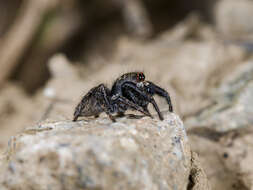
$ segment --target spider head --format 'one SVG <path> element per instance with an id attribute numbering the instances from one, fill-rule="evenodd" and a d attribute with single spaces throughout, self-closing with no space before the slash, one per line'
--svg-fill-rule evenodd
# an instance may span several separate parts
<path id="1" fill-rule="evenodd" d="M 137 82 L 137 83 L 145 81 L 145 76 L 143 72 L 129 72 L 131 73 L 127 73 L 121 76 L 120 79 L 121 80 L 126 80 L 124 81 L 128 80 L 127 81 Z"/>

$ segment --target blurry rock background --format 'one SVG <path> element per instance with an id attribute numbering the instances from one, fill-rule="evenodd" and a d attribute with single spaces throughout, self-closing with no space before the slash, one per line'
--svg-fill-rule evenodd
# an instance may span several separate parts
<path id="1" fill-rule="evenodd" d="M 103 82 L 110 86 L 115 78 L 127 71 L 142 70 L 146 73 L 147 79 L 155 82 L 169 91 L 177 114 L 181 117 L 187 130 L 191 147 L 199 156 L 201 164 L 213 189 L 253 189 L 253 167 L 251 161 L 253 157 L 252 131 L 253 119 L 253 58 L 252 54 L 253 46 L 253 0 L 180 0 L 176 1 L 156 0 L 110 0 L 106 1 L 92 0 L 12 0 L 10 1 L 0 1 L 0 153 L 4 152 L 8 146 L 8 140 L 26 127 L 39 124 L 45 121 L 60 121 L 72 119 L 73 109 L 83 95 L 93 86 Z M 167 106 L 161 106 L 163 111 L 167 111 Z M 158 105 L 162 105 L 162 99 Z"/>

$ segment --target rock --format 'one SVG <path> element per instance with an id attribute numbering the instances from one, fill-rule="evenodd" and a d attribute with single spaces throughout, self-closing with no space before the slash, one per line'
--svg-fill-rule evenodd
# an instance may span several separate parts
<path id="1" fill-rule="evenodd" d="M 22 88 L 14 84 L 9 83 L 8 82 L 2 90 L 1 88 L 0 99 L 0 121 L 1 125 L 0 129 L 1 129 L 0 135 L 1 133 L 0 144 L 0 154 L 2 153 L 4 149 L 7 145 L 9 138 L 13 135 L 17 133 L 27 125 L 27 123 L 31 123 L 39 119 L 41 114 L 42 114 L 42 110 L 39 110 L 34 101 L 33 97 L 28 96 L 23 90 Z"/>
<path id="2" fill-rule="evenodd" d="M 253 132 L 252 127 L 245 128 L 233 130 L 228 133 L 223 137 L 221 138 L 220 143 L 222 147 L 221 151 L 219 153 L 223 159 L 221 159 L 221 160 L 225 167 L 228 171 L 235 174 L 242 185 L 246 189 L 253 189 L 253 168 L 252 164 L 253 156 L 253 143 L 252 145 Z"/>
<path id="3" fill-rule="evenodd" d="M 196 190 L 206 190 L 210 189 L 210 187 L 209 183 L 207 179 L 207 177 L 200 163 L 198 156 L 195 152 L 192 152 L 191 163 L 191 171 L 189 179 L 191 181 L 188 184 L 187 189 Z"/>
<path id="4" fill-rule="evenodd" d="M 215 9 L 214 10 L 216 26 L 220 33 L 224 35 L 226 37 L 237 40 L 253 39 L 253 26 L 251 18 L 253 17 L 253 1 L 249 0 L 220 0 L 217 4 Z"/>
<path id="5" fill-rule="evenodd" d="M 253 117 L 252 119 L 253 111 L 253 70 L 252 61 L 249 61 L 235 71 L 231 73 L 231 75 L 223 80 L 223 82 L 215 94 L 214 105 L 210 106 L 203 110 L 193 117 L 187 119 L 186 124 L 189 128 L 191 127 L 202 126 L 209 127 L 218 131 L 229 131 L 229 130 L 247 126 L 251 126 L 253 123 Z"/>
<path id="6" fill-rule="evenodd" d="M 17 136 L 10 141 L 9 146 L 5 160 L 6 164 L 0 177 L 0 189 L 20 189 L 18 190 L 41 189 L 111 189 L 186 189 L 191 171 L 191 153 L 184 127 L 182 122 L 176 114 L 167 113 L 163 122 L 157 119 L 144 118 L 136 120 L 125 118 L 119 118 L 116 123 L 112 123 L 107 117 L 100 117 L 97 119 L 86 119 L 77 122 L 65 121 L 43 123 L 35 127 L 26 129 L 23 133 Z"/>
<path id="7" fill-rule="evenodd" d="M 249 60 L 243 64 L 224 78 L 219 87 L 213 93 L 214 104 L 204 109 L 197 114 L 186 119 L 185 123 L 188 127 L 187 130 L 189 137 L 192 150 L 199 154 L 201 163 L 213 188 L 217 190 L 228 189 L 241 189 L 245 190 L 253 188 L 253 167 L 251 167 L 251 161 L 253 158 L 252 152 L 253 152 L 251 140 L 253 133 L 252 129 L 253 122 L 252 118 L 253 112 L 253 71 L 252 60 Z"/>
<path id="8" fill-rule="evenodd" d="M 213 189 L 218 190 L 231 189 L 235 189 L 246 190 L 245 186 L 239 176 L 240 176 L 239 168 L 236 165 L 237 172 L 235 168 L 235 164 L 225 164 L 227 159 L 227 155 L 225 146 L 221 143 L 221 139 L 232 135 L 228 135 L 229 133 L 216 132 L 215 130 L 202 127 L 191 129 L 187 131 L 192 151 L 196 152 L 199 156 L 199 161 L 205 172 L 210 184 Z M 234 141 L 230 139 L 230 142 Z M 245 144 L 245 147 L 249 146 Z M 238 158 L 238 162 L 239 160 L 242 158 Z"/>
<path id="9" fill-rule="evenodd" d="M 231 130 L 224 132 L 218 132 L 218 131 L 206 128 L 198 128 L 190 129 L 188 132 L 192 150 L 197 152 L 200 156 L 202 165 L 206 172 L 208 178 L 214 189 L 218 190 L 227 189 L 240 189 L 247 190 L 253 188 L 253 168 L 251 163 L 253 158 L 253 148 L 251 140 L 253 136 L 253 131 L 251 127 L 245 127 L 238 129 Z M 209 138 L 214 137 L 216 138 Z"/>

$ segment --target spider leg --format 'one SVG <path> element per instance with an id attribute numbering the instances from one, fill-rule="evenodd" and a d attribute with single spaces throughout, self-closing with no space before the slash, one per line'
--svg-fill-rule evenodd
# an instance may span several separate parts
<path id="1" fill-rule="evenodd" d="M 77 120 L 79 116 L 80 115 L 75 115 L 72 121 L 74 122 L 77 121 Z"/>
<path id="2" fill-rule="evenodd" d="M 153 99 L 155 98 L 151 98 L 151 101 L 150 101 L 153 106 L 158 114 L 158 115 L 161 121 L 162 120 L 164 119 L 162 113 L 160 111 L 159 107 L 157 105 L 155 100 Z"/>
<path id="3" fill-rule="evenodd" d="M 127 105 L 140 112 L 147 116 L 151 117 L 152 119 L 152 115 L 148 112 L 144 111 L 142 107 L 137 104 L 136 104 L 132 102 L 126 98 L 122 96 L 118 96 L 116 99 L 116 100 L 121 102 Z"/>
<path id="4" fill-rule="evenodd" d="M 76 106 L 75 110 L 74 115 L 73 121 L 72 119 L 73 122 L 77 121 L 78 117 L 79 117 L 81 112 L 82 112 L 83 107 L 82 103 L 80 103 Z"/>
<path id="5" fill-rule="evenodd" d="M 125 95 L 128 95 L 134 103 L 138 105 L 138 100 L 134 94 L 131 90 L 127 90 L 125 93 L 127 94 Z M 147 107 L 148 106 L 141 106 L 145 112 L 149 114 L 152 119 L 153 117 L 149 111 Z"/>
<path id="6" fill-rule="evenodd" d="M 135 83 L 130 82 L 126 82 L 128 83 L 125 83 L 123 87 L 127 88 L 132 89 L 137 92 L 142 96 L 148 101 L 150 102 L 151 101 L 151 97 L 149 96 L 142 90 L 138 87 L 137 87 Z"/>
<path id="7" fill-rule="evenodd" d="M 112 122 L 116 122 L 115 118 L 112 116 L 110 112 L 113 111 L 112 105 L 110 103 L 108 99 L 109 98 L 109 94 L 108 96 L 106 89 L 108 88 L 103 84 L 100 84 L 99 87 L 100 88 L 103 95 L 103 97 L 105 104 L 103 109 L 104 111 L 112 121 Z"/>
<path id="8" fill-rule="evenodd" d="M 127 115 L 128 118 L 133 119 L 140 119 L 144 117 L 144 115 L 138 115 L 131 114 Z"/>
<path id="9" fill-rule="evenodd" d="M 149 102 L 152 104 L 158 114 L 158 115 L 161 121 L 162 120 L 164 119 L 160 110 L 156 103 L 156 102 L 152 96 L 148 96 L 145 92 L 140 90 L 137 86 L 131 83 L 127 83 L 126 82 L 125 87 L 131 88 L 137 92 L 142 96 Z M 150 86 L 155 88 L 156 87 L 155 85 L 153 86 L 154 85 Z M 169 105 L 171 106 L 171 102 Z M 166 92 L 165 89 L 164 91 Z M 171 112 L 171 109 L 170 110 Z"/>
<path id="10" fill-rule="evenodd" d="M 147 106 L 143 108 L 144 110 L 145 111 L 149 113 L 151 115 L 150 111 L 148 110 Z"/>
<path id="11" fill-rule="evenodd" d="M 99 87 L 100 88 L 104 98 L 106 105 L 107 109 L 110 109 L 110 111 L 114 110 L 112 108 L 112 106 L 109 102 L 108 98 L 109 96 L 106 92 L 107 87 L 103 84 L 100 84 Z"/>
<path id="12" fill-rule="evenodd" d="M 118 112 L 116 116 L 117 117 L 124 117 L 125 115 L 125 113 L 123 112 Z"/>
<path id="13" fill-rule="evenodd" d="M 112 122 L 116 122 L 115 118 L 113 117 L 107 108 L 104 109 L 105 112 L 112 121 Z"/>
<path id="14" fill-rule="evenodd" d="M 172 112 L 173 112 L 173 107 L 171 101 L 171 99 L 168 92 L 160 87 L 149 81 L 147 81 L 150 88 L 153 88 L 151 89 L 155 92 L 154 93 L 160 96 L 165 98 L 169 106 L 169 111 Z"/>
<path id="15" fill-rule="evenodd" d="M 127 89 L 125 92 L 124 91 L 126 97 L 130 97 L 132 102 L 136 103 L 137 105 L 138 99 L 132 91 Z"/>

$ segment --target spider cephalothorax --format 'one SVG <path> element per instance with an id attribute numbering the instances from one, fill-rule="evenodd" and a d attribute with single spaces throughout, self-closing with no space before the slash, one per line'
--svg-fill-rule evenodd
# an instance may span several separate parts
<path id="1" fill-rule="evenodd" d="M 153 97 L 156 94 L 160 96 L 165 97 L 169 105 L 169 111 L 173 111 L 171 102 L 169 94 L 164 90 L 151 82 L 145 81 L 145 75 L 141 72 L 130 72 L 132 73 L 127 73 L 118 78 L 114 83 L 111 90 L 103 84 L 98 85 L 98 86 L 91 89 L 82 99 L 75 109 L 73 122 L 77 120 L 79 116 L 93 116 L 97 117 L 100 113 L 105 112 L 109 116 L 112 121 L 116 121 L 112 115 L 113 113 L 117 113 L 123 115 L 126 110 L 129 109 L 137 110 L 147 116 L 152 117 L 147 107 L 150 102 L 153 105 L 158 114 L 160 119 L 163 120 L 163 117 Z"/>

